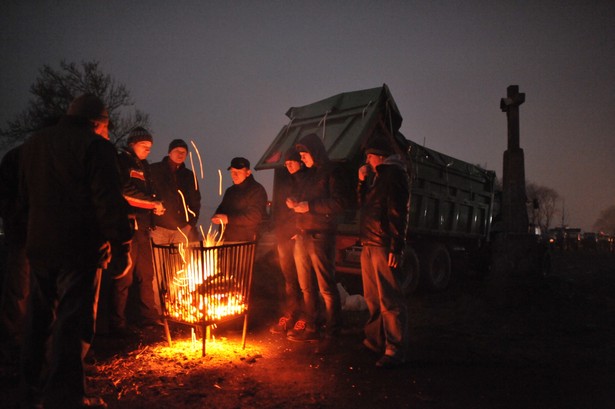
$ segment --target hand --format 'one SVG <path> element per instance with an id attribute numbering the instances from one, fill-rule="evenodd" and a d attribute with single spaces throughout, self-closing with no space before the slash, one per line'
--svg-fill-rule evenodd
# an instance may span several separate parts
<path id="1" fill-rule="evenodd" d="M 286 200 L 286 204 L 288 208 L 293 209 L 295 208 L 298 202 L 291 198 L 287 198 Z"/>
<path id="2" fill-rule="evenodd" d="M 225 214 L 215 214 L 211 219 L 212 223 L 216 224 L 220 224 L 227 225 L 228 223 L 228 216 Z"/>
<path id="3" fill-rule="evenodd" d="M 371 170 L 369 165 L 362 165 L 358 170 L 358 180 L 362 182 L 363 181 L 364 181 L 369 174 Z"/>
<path id="4" fill-rule="evenodd" d="M 392 268 L 397 268 L 399 264 L 400 259 L 400 255 L 393 253 L 389 253 L 388 258 L 388 266 Z"/>
<path id="5" fill-rule="evenodd" d="M 110 261 L 108 264 L 107 269 L 113 279 L 116 280 L 120 279 L 127 275 L 132 266 L 132 260 L 130 254 L 131 243 L 129 242 L 122 243 L 118 242 L 109 242 L 110 250 Z"/>
<path id="6" fill-rule="evenodd" d="M 162 216 L 165 213 L 166 209 L 163 204 L 162 202 L 154 202 L 155 204 L 155 206 L 153 210 L 154 214 L 158 216 Z"/>
<path id="7" fill-rule="evenodd" d="M 302 201 L 304 202 L 298 202 L 293 209 L 295 212 L 296 213 L 305 213 L 309 212 L 309 203 L 306 201 Z"/>

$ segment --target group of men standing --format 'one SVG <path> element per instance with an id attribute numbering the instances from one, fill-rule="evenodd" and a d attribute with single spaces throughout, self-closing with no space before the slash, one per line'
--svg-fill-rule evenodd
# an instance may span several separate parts
<path id="1" fill-rule="evenodd" d="M 130 132 L 125 147 L 118 152 L 108 139 L 109 114 L 101 100 L 89 93 L 75 99 L 60 122 L 33 134 L 26 142 L 4 159 L 10 159 L 16 198 L 3 197 L 3 203 L 19 203 L 11 211 L 11 221 L 23 221 L 23 227 L 11 236 L 20 239 L 31 282 L 28 311 L 23 331 L 21 368 L 25 404 L 32 407 L 59 408 L 107 407 L 100 398 L 86 397 L 83 359 L 95 333 L 99 295 L 104 298 L 110 332 L 121 336 L 128 331 L 127 307 L 129 290 L 137 289 L 136 324 L 145 327 L 159 324 L 160 306 L 155 291 L 151 242 L 163 244 L 197 240 L 201 196 L 196 176 L 183 164 L 190 149 L 180 138 L 169 143 L 168 156 L 150 166 L 147 160 L 154 140 L 150 132 L 139 126 Z M 349 195 L 339 168 L 330 161 L 320 136 L 313 133 L 302 138 L 284 154 L 287 182 L 281 186 L 283 202 L 274 203 L 278 254 L 285 282 L 284 314 L 270 331 L 285 334 L 291 342 L 318 342 L 322 351 L 335 345 L 341 330 L 341 302 L 335 275 L 336 228 L 341 213 L 356 203 L 354 195 Z M 407 312 L 400 285 L 400 268 L 409 217 L 409 178 L 403 161 L 381 137 L 366 147 L 366 165 L 359 168 L 357 198 L 361 212 L 362 270 L 364 293 L 371 316 L 365 327 L 365 346 L 381 355 L 376 366 L 393 367 L 404 363 L 407 346 Z M 210 221 L 223 227 L 225 241 L 255 241 L 258 228 L 266 213 L 267 193 L 253 178 L 247 158 L 235 157 L 228 168 L 233 181 Z"/>
<path id="2" fill-rule="evenodd" d="M 319 342 L 317 352 L 326 352 L 336 347 L 341 326 L 341 301 L 335 278 L 335 260 L 337 223 L 344 210 L 358 204 L 360 211 L 360 238 L 362 246 L 361 263 L 364 294 L 370 315 L 365 328 L 364 346 L 378 354 L 377 366 L 387 368 L 397 367 L 405 363 L 408 340 L 408 324 L 407 309 L 401 285 L 403 280 L 401 267 L 409 220 L 410 194 L 409 174 L 403 157 L 384 136 L 370 140 L 365 147 L 366 164 L 358 170 L 357 196 L 350 195 L 339 167 L 329 161 L 322 139 L 315 133 L 303 137 L 285 153 L 284 158 L 288 176 L 279 186 L 281 199 L 274 205 L 278 254 L 285 284 L 285 296 L 279 321 L 269 329 L 272 333 L 285 334 L 289 340 L 299 342 Z"/>

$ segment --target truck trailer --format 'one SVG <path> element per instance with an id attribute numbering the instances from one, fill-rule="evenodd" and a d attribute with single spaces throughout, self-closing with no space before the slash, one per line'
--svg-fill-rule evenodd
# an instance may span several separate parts
<path id="1" fill-rule="evenodd" d="M 305 135 L 315 133 L 322 137 L 330 159 L 342 168 L 347 184 L 354 187 L 357 183 L 357 170 L 365 162 L 364 147 L 375 138 L 387 138 L 390 146 L 407 159 L 407 169 L 411 177 L 411 194 L 410 221 L 406 247 L 401 268 L 405 273 L 405 290 L 412 293 L 421 282 L 427 288 L 438 292 L 447 288 L 452 276 L 463 270 L 476 274 L 483 274 L 489 269 L 490 255 L 490 239 L 496 206 L 495 173 L 426 147 L 407 139 L 399 131 L 403 119 L 388 88 L 386 84 L 380 87 L 343 93 L 304 106 L 292 107 L 286 112 L 289 122 L 284 125 L 256 165 L 255 170 L 274 170 L 272 202 L 283 200 L 276 187 L 288 174 L 284 167 L 283 153 Z M 360 246 L 357 208 L 350 206 L 338 223 L 336 266 L 337 272 L 360 274 Z M 272 209 L 271 220 L 275 220 L 275 211 Z"/>

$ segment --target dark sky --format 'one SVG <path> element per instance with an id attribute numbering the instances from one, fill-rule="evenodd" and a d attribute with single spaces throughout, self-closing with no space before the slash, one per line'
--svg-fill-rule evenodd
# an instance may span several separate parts
<path id="1" fill-rule="evenodd" d="M 519 85 L 527 100 L 521 107 L 521 146 L 525 151 L 526 179 L 555 189 L 564 200 L 566 225 L 590 231 L 601 210 L 615 204 L 615 2 L 611 1 L 148 1 L 5 1 L 0 4 L 0 73 L 0 122 L 2 126 L 27 105 L 29 88 L 43 64 L 59 67 L 59 62 L 99 61 L 101 69 L 129 88 L 138 108 L 149 114 L 155 139 L 150 162 L 161 160 L 169 143 L 174 137 L 194 141 L 200 149 L 206 172 L 200 186 L 205 194 L 204 215 L 199 222 L 208 227 L 208 217 L 218 203 L 218 169 L 222 169 L 224 188 L 232 183 L 226 169 L 232 156 L 245 156 L 255 164 L 288 119 L 283 115 L 289 107 L 303 105 L 343 92 L 388 85 L 403 116 L 402 132 L 410 139 L 457 158 L 495 170 L 501 179 L 503 153 L 506 148 L 506 115 L 500 111 L 499 102 L 509 85 Z M 271 170 L 254 173 L 271 194 Z"/>

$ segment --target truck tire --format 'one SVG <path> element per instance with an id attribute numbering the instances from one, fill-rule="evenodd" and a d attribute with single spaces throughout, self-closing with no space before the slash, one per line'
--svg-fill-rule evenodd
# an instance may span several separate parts
<path id="1" fill-rule="evenodd" d="M 445 290 L 449 285 L 451 277 L 451 257 L 446 247 L 441 244 L 432 244 L 427 247 L 425 252 L 421 258 L 421 270 L 420 274 L 426 288 L 437 292 Z"/>
<path id="2" fill-rule="evenodd" d="M 402 272 L 402 277 L 401 284 L 402 290 L 405 296 L 412 294 L 418 286 L 420 279 L 420 273 L 418 256 L 417 255 L 413 248 L 408 246 L 404 249 L 403 258 L 401 266 Z"/>

